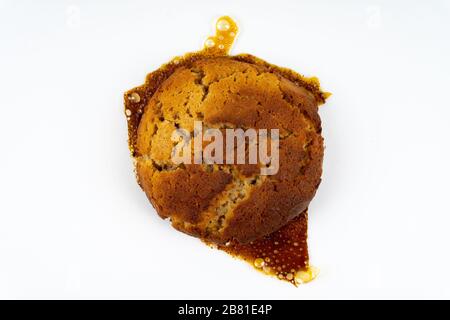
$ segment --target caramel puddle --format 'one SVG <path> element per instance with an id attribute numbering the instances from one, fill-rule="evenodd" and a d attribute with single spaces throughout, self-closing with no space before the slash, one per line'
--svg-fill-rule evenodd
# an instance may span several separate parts
<path id="1" fill-rule="evenodd" d="M 277 231 L 269 235 L 248 244 L 242 244 L 234 240 L 224 245 L 217 246 L 217 248 L 224 251 L 233 256 L 237 257 L 246 261 L 258 270 L 296 285 L 308 282 L 314 279 L 318 273 L 318 269 L 309 265 L 309 259 L 307 243 L 307 212 L 305 211 Z"/>
<path id="2" fill-rule="evenodd" d="M 307 243 L 307 212 L 305 211 L 274 233 L 247 244 L 242 244 L 234 240 L 224 245 L 216 246 L 210 243 L 205 242 L 233 256 L 248 262 L 255 268 L 260 271 L 296 285 L 308 282 L 314 279 L 318 273 L 317 269 L 309 265 L 309 259 Z M 183 65 L 188 65 L 197 60 L 207 57 L 228 55 L 238 32 L 238 28 L 235 22 L 228 15 L 217 19 L 215 35 L 206 39 L 203 50 L 175 58 L 155 71 L 147 75 L 146 81 L 143 85 L 130 90 L 125 93 L 125 113 L 128 123 L 129 145 L 132 156 L 135 156 L 135 147 L 138 126 L 146 105 L 158 88 L 176 69 Z M 287 78 L 309 89 L 315 96 L 320 105 L 331 94 L 320 91 L 320 83 L 316 77 L 306 78 L 289 69 L 281 68 L 249 55 L 236 55 L 234 59 L 267 67 L 278 72 Z"/>

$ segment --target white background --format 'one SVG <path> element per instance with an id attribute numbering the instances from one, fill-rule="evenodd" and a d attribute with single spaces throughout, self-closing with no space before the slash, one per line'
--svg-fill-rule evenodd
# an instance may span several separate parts
<path id="1" fill-rule="evenodd" d="M 276 299 L 343 298 L 450 298 L 450 259 L 449 152 L 450 1 L 156 1 L 26 1 L 0 0 L 0 143 L 0 298 L 272 298 Z M 326 147 L 323 182 L 310 208 L 309 244 L 312 264 L 322 269 L 318 280 L 299 288 L 262 275 L 246 264 L 205 246 L 196 239 L 174 231 L 167 222 L 159 219 L 135 180 L 127 146 L 127 132 L 122 99 L 123 92 L 142 83 L 146 74 L 174 56 L 199 49 L 207 36 L 213 33 L 215 19 L 224 14 L 233 16 L 241 28 L 232 53 L 251 53 L 278 65 L 289 67 L 307 76 L 318 75 L 324 89 L 334 94 L 321 109 Z"/>

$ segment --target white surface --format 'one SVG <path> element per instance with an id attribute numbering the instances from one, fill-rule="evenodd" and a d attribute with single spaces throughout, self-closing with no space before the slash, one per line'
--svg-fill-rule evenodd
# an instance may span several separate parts
<path id="1" fill-rule="evenodd" d="M 450 114 L 448 91 L 450 80 L 450 41 L 450 1 L 268 1 L 264 2 L 236 1 L 159 1 L 152 5 L 150 1 L 0 1 L 0 139 L 2 148 L 0 162 L 0 298 L 393 298 L 450 298 L 450 231 L 450 207 L 448 202 Z M 241 31 L 232 53 L 249 52 L 269 61 L 321 79 L 323 88 L 335 93 L 320 111 L 326 143 L 323 182 L 310 208 L 309 243 L 312 263 L 322 269 L 319 278 L 311 284 L 297 288 L 255 272 L 246 264 L 205 246 L 195 239 L 172 230 L 168 223 L 159 219 L 135 181 L 127 147 L 122 95 L 125 90 L 141 84 L 146 74 L 174 56 L 199 49 L 207 36 L 213 33 L 214 20 L 225 13 L 237 19 Z"/>

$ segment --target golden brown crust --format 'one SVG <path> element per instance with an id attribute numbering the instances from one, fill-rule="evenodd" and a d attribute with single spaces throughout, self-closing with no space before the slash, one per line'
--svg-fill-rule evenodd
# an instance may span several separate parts
<path id="1" fill-rule="evenodd" d="M 125 99 L 129 128 L 130 149 L 136 160 L 136 169 L 139 182 L 161 217 L 171 219 L 174 228 L 219 244 L 232 240 L 245 243 L 276 231 L 307 208 L 320 182 L 323 153 L 323 140 L 321 136 L 321 123 L 318 114 L 318 105 L 324 102 L 325 96 L 320 90 L 317 81 L 307 79 L 289 70 L 276 67 L 249 55 L 216 57 L 193 54 L 183 59 L 168 64 L 148 76 L 145 84 L 126 93 Z M 280 129 L 280 169 L 275 176 L 260 176 L 258 165 L 174 165 L 170 158 L 173 145 L 170 139 L 172 131 L 179 127 L 193 131 L 193 120 L 202 120 L 204 126 L 215 128 L 232 128 Z"/>

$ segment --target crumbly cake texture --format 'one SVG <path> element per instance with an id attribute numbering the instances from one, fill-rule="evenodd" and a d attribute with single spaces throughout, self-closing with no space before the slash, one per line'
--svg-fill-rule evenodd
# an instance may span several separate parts
<path id="1" fill-rule="evenodd" d="M 277 67 L 250 55 L 226 56 L 211 56 L 197 53 L 176 59 L 148 75 L 145 84 L 125 93 L 125 107 L 128 123 L 130 149 L 135 161 L 138 182 L 161 217 L 169 218 L 176 229 L 219 245 L 226 243 L 245 244 L 275 232 L 306 210 L 319 185 L 322 172 L 323 144 L 318 106 L 324 102 L 327 95 L 320 90 L 318 81 L 313 78 L 305 78 L 290 70 Z M 171 160 L 171 154 L 174 144 L 171 140 L 171 133 L 177 128 L 187 129 L 192 135 L 195 120 L 202 121 L 204 128 L 280 129 L 279 160 L 280 167 L 277 174 L 270 176 L 260 175 L 260 165 L 225 165 L 187 164 L 175 165 Z"/>

